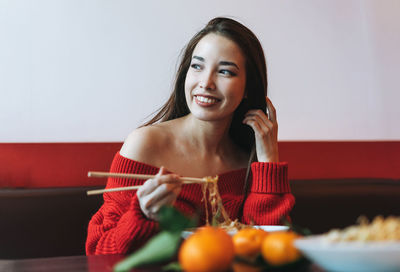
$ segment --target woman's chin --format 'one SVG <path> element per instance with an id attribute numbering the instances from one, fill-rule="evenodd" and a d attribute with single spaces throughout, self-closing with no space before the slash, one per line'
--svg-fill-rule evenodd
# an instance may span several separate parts
<path id="1" fill-rule="evenodd" d="M 231 119 L 226 116 L 216 113 L 207 112 L 193 111 L 192 113 L 191 111 L 191 116 L 196 119 L 205 122 L 217 122 L 230 121 Z"/>

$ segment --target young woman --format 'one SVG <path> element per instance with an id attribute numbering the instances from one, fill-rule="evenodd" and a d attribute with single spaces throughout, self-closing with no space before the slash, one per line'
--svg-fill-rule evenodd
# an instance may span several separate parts
<path id="1" fill-rule="evenodd" d="M 218 188 L 225 208 L 232 220 L 237 218 L 244 223 L 252 223 L 256 225 L 278 225 L 282 216 L 287 216 L 294 204 L 294 198 L 290 192 L 287 174 L 287 164 L 279 162 L 277 138 L 277 125 L 276 112 L 270 100 L 266 98 L 267 88 L 267 78 L 265 60 L 263 50 L 256 36 L 247 28 L 238 22 L 227 18 L 215 18 L 193 37 L 185 49 L 177 75 L 173 93 L 167 102 L 150 122 L 132 132 L 127 138 L 121 149 L 115 156 L 110 172 L 156 174 L 155 178 L 146 181 L 118 178 L 109 178 L 107 188 L 144 184 L 136 191 L 115 192 L 104 194 L 104 203 L 89 223 L 86 250 L 87 254 L 122 254 L 127 253 L 141 246 L 158 231 L 157 213 L 162 205 L 173 205 L 183 212 L 189 215 L 196 213 L 201 217 L 200 225 L 205 223 L 205 214 L 202 196 L 201 185 L 195 184 L 182 185 L 180 176 L 201 177 L 219 175 Z"/>

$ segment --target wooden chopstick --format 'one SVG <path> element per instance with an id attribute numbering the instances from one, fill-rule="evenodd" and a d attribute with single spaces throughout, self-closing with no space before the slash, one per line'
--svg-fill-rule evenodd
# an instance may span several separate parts
<path id="1" fill-rule="evenodd" d="M 91 190 L 87 191 L 87 195 L 95 195 L 102 194 L 108 192 L 115 192 L 119 191 L 134 190 L 139 189 L 141 185 L 137 185 L 135 186 L 119 187 L 108 189 L 103 189 Z"/>
<path id="2" fill-rule="evenodd" d="M 140 179 L 144 179 L 144 180 L 153 178 L 156 176 L 155 175 L 135 174 L 119 173 L 99 172 L 95 172 L 91 171 L 89 172 L 88 173 L 88 177 L 116 177 L 125 178 Z M 208 181 L 203 178 L 186 177 L 182 177 L 180 178 L 185 184 L 194 183 L 204 183 Z"/>
<path id="3" fill-rule="evenodd" d="M 88 177 L 117 177 L 121 178 L 144 179 L 150 179 L 155 177 L 155 175 L 135 174 L 118 173 L 100 172 L 95 172 L 91 171 L 89 172 L 88 173 Z M 136 186 L 132 186 L 120 187 L 108 189 L 103 189 L 93 190 L 87 191 L 87 195 L 92 195 L 101 194 L 107 192 L 113 192 L 130 190 L 134 190 L 138 189 L 142 185 L 138 185 Z M 182 177 L 181 178 L 182 182 L 185 184 L 201 183 L 205 183 L 208 181 L 204 178 Z"/>

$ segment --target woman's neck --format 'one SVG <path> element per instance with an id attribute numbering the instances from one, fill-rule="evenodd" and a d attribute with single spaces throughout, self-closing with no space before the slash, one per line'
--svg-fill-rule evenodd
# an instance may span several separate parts
<path id="1" fill-rule="evenodd" d="M 197 147 L 200 152 L 204 154 L 213 155 L 223 155 L 228 151 L 232 149 L 232 142 L 229 136 L 229 129 L 231 120 L 205 121 L 200 120 L 196 118 L 191 114 L 190 114 L 182 118 L 181 122 L 183 135 L 186 139 L 188 144 Z"/>

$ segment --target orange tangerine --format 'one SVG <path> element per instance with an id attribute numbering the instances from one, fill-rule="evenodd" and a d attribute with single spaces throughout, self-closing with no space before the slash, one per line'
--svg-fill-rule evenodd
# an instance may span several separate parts
<path id="1" fill-rule="evenodd" d="M 244 228 L 246 229 L 239 230 L 232 238 L 234 246 L 235 254 L 238 256 L 252 259 L 256 257 L 261 251 L 261 246 L 264 238 L 269 234 L 263 230 L 259 229 L 251 228 Z"/>
<path id="2" fill-rule="evenodd" d="M 301 236 L 292 231 L 287 231 L 285 232 L 273 232 L 269 234 L 264 240 L 262 244 L 261 252 L 264 259 L 271 265 L 277 266 L 287 264 L 293 262 L 297 260 L 301 257 L 301 254 L 294 245 L 294 240 Z"/>
<path id="3" fill-rule="evenodd" d="M 232 238 L 223 229 L 206 226 L 201 228 L 194 233 L 183 242 L 178 253 L 178 259 L 181 266 L 184 271 L 193 272 L 204 272 L 225 271 L 230 268 L 234 257 L 234 248 Z"/>

